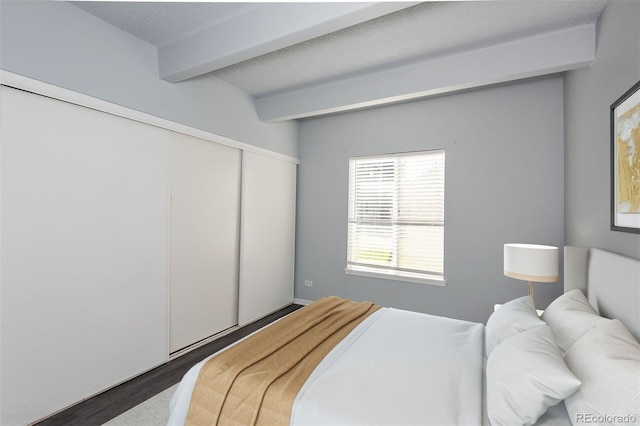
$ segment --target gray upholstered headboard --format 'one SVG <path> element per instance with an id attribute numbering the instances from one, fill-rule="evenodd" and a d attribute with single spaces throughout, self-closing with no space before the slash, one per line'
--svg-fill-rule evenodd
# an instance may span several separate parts
<path id="1" fill-rule="evenodd" d="M 627 257 L 600 249 L 566 246 L 564 250 L 564 292 L 577 288 L 583 291 L 592 305 L 603 317 L 620 319 L 636 338 L 640 340 L 640 260 Z"/>

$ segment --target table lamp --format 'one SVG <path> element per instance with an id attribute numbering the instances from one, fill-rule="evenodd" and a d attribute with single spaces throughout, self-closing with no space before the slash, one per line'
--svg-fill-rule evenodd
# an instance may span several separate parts
<path id="1" fill-rule="evenodd" d="M 559 251 L 558 247 L 544 245 L 528 244 L 510 243 L 504 245 L 504 275 L 515 279 L 528 281 L 529 287 L 529 295 L 534 299 L 534 289 L 533 282 L 556 282 L 559 278 Z"/>

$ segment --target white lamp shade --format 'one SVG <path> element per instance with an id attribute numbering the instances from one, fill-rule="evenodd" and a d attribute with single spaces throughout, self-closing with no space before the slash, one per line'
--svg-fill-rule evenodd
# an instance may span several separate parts
<path id="1" fill-rule="evenodd" d="M 536 282 L 556 282 L 559 278 L 559 249 L 553 246 L 509 243 L 504 245 L 504 275 L 515 279 Z"/>

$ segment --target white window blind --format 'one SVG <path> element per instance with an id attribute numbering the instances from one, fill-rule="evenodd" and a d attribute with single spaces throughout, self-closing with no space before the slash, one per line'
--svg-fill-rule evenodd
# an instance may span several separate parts
<path id="1" fill-rule="evenodd" d="M 445 178 L 445 150 L 392 155 L 381 157 L 363 157 L 350 159 L 349 173 L 348 247 L 347 272 L 359 272 L 391 275 L 419 281 L 426 280 L 443 281 L 444 269 L 444 200 Z"/>

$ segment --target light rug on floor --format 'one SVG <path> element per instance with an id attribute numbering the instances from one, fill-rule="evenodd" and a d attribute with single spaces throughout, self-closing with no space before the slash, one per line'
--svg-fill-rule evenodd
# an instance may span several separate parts
<path id="1" fill-rule="evenodd" d="M 134 407 L 104 424 L 104 426 L 163 426 L 167 424 L 169 413 L 169 402 L 177 386 L 177 384 Z"/>

